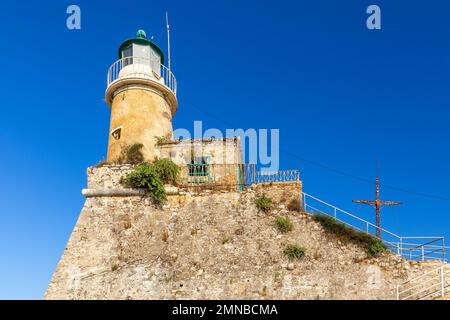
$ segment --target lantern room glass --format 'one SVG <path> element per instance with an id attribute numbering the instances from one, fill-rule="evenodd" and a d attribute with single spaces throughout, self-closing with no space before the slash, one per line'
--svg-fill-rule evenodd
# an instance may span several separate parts
<path id="1" fill-rule="evenodd" d="M 129 45 L 124 49 L 122 51 L 122 57 L 124 66 L 128 65 L 133 63 L 133 45 Z"/>
<path id="2" fill-rule="evenodd" d="M 161 57 L 151 46 L 147 45 L 133 43 L 128 46 L 122 50 L 123 65 L 126 66 L 133 63 L 138 64 L 147 65 L 151 67 L 152 71 L 159 75 L 161 71 L 160 69 L 161 61 Z"/>

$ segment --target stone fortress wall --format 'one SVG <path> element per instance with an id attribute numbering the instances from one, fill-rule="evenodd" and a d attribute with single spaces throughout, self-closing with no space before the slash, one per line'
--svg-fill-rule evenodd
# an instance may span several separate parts
<path id="1" fill-rule="evenodd" d="M 107 166 L 88 168 L 88 192 L 84 206 L 45 295 L 45 299 L 395 299 L 395 285 L 435 267 L 434 262 L 412 262 L 390 254 L 368 259 L 366 250 L 355 244 L 341 242 L 328 233 L 306 213 L 288 210 L 288 204 L 301 190 L 301 182 L 264 184 L 239 192 L 204 190 L 192 192 L 172 187 L 168 196 L 168 201 L 163 207 L 155 207 L 148 198 L 124 190 L 119 183 L 120 177 L 131 170 L 131 166 Z M 289 261 L 283 253 L 285 245 L 295 243 L 306 247 L 306 256 L 299 260 Z M 276 207 L 269 213 L 259 212 L 254 203 L 255 198 L 264 192 L 274 200 Z M 295 228 L 287 234 L 280 233 L 273 223 L 276 216 L 289 217 Z"/>

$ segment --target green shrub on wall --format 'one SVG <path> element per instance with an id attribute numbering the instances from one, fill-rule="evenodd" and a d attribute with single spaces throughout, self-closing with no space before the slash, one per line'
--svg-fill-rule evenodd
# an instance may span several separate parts
<path id="1" fill-rule="evenodd" d="M 383 243 L 381 240 L 367 233 L 360 231 L 354 229 L 348 226 L 343 223 L 338 221 L 332 217 L 322 214 L 318 213 L 313 216 L 315 221 L 319 222 L 325 230 L 331 233 L 341 240 L 343 241 L 356 243 L 362 245 L 367 248 L 367 252 L 368 256 L 376 256 L 380 254 L 388 251 L 387 247 Z"/>
<path id="2" fill-rule="evenodd" d="M 152 163 L 142 163 L 135 167 L 133 170 L 120 180 L 122 184 L 128 187 L 142 189 L 146 191 L 147 195 L 151 197 L 155 204 L 162 204 L 166 199 L 166 195 L 164 187 L 164 183 L 176 183 L 180 169 L 180 168 L 169 159 L 162 159 L 160 160 L 156 160 Z"/>
<path id="3" fill-rule="evenodd" d="M 272 208 L 272 200 L 264 194 L 261 196 L 256 198 L 255 200 L 255 204 L 258 210 L 265 212 L 267 212 L 271 210 Z"/>
<path id="4" fill-rule="evenodd" d="M 288 244 L 284 250 L 284 254 L 290 259 L 288 260 L 298 259 L 302 258 L 305 254 L 306 253 L 306 249 L 303 247 L 297 244 Z"/>
<path id="5" fill-rule="evenodd" d="M 280 216 L 275 219 L 275 224 L 279 231 L 283 233 L 286 233 L 292 230 L 293 228 L 293 224 L 289 218 L 288 217 L 284 217 Z"/>
<path id="6" fill-rule="evenodd" d="M 369 256 L 374 257 L 372 256 L 377 256 L 388 251 L 388 249 L 382 242 L 382 241 L 376 238 L 372 238 L 368 245 L 367 251 Z"/>
<path id="7" fill-rule="evenodd" d="M 152 164 L 152 166 L 155 171 L 159 176 L 164 184 L 171 184 L 175 185 L 177 183 L 179 172 L 180 174 L 180 167 L 175 164 L 171 159 L 156 159 Z"/>
<path id="8" fill-rule="evenodd" d="M 144 189 L 146 192 L 153 200 L 156 204 L 160 204 L 166 200 L 166 195 L 163 182 L 150 163 L 142 163 L 136 167 L 133 171 L 127 174 L 121 181 L 123 185 L 133 188 Z"/>

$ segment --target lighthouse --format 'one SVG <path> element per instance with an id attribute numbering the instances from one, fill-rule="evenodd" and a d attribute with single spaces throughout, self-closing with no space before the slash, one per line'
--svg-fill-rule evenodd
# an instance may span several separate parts
<path id="1" fill-rule="evenodd" d="M 153 41 L 148 39 L 144 30 L 139 30 L 134 38 L 128 39 L 121 44 L 118 51 L 118 59 L 109 68 L 107 76 L 107 87 L 105 95 L 105 100 L 111 110 L 107 157 L 107 162 L 115 162 L 126 148 L 135 144 L 143 144 L 142 150 L 145 160 L 151 161 L 160 155 L 156 143 L 159 137 L 170 141 L 173 136 L 172 118 L 176 112 L 178 104 L 177 97 L 177 83 L 172 71 L 164 65 L 164 55 L 162 51 Z"/>

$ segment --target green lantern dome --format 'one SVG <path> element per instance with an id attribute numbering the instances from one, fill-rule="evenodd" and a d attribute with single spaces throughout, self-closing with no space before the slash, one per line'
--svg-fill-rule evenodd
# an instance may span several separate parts
<path id="1" fill-rule="evenodd" d="M 142 39 L 146 39 L 146 33 L 143 29 L 139 29 L 136 34 L 136 38 Z"/>
<path id="2" fill-rule="evenodd" d="M 136 37 L 134 38 L 129 39 L 123 42 L 120 46 L 118 51 L 119 59 L 122 58 L 122 50 L 131 44 L 149 45 L 147 46 L 151 47 L 161 58 L 161 64 L 164 64 L 164 55 L 161 49 L 154 43 L 150 40 L 148 40 L 146 36 L 146 32 L 142 29 L 139 29 L 136 34 Z"/>

